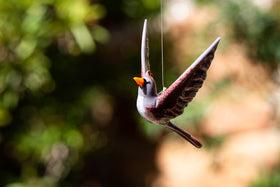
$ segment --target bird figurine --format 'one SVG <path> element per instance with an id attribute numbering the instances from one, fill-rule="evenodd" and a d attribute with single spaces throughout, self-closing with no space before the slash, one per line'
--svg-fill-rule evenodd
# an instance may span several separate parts
<path id="1" fill-rule="evenodd" d="M 184 112 L 184 108 L 187 107 L 188 103 L 192 101 L 199 89 L 202 85 L 206 77 L 207 71 L 214 57 L 214 54 L 220 40 L 220 37 L 217 38 L 208 49 L 203 52 L 195 61 L 170 87 L 158 95 L 157 92 L 156 85 L 151 72 L 149 69 L 148 55 L 148 51 L 147 28 L 147 20 L 145 19 L 142 33 L 141 52 L 141 77 L 134 77 L 135 82 L 139 85 L 138 91 L 137 104 L 137 109 L 140 114 L 144 119 L 153 124 L 161 125 L 168 128 L 172 130 L 181 136 L 193 145 L 198 148 L 202 147 L 202 144 L 194 137 L 180 128 L 173 124 L 170 120 L 180 115 Z"/>

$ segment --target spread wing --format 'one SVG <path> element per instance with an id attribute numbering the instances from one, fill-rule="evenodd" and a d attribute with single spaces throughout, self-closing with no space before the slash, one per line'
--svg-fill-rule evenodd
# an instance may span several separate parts
<path id="1" fill-rule="evenodd" d="M 149 48 L 148 44 L 147 29 L 147 19 L 145 19 L 143 27 L 142 35 L 141 48 L 141 77 L 144 77 L 147 70 L 150 70 L 149 57 Z"/>
<path id="2" fill-rule="evenodd" d="M 213 42 L 213 44 L 201 55 L 197 59 L 178 79 L 164 92 L 158 96 L 157 101 L 157 110 L 161 112 L 161 117 L 171 119 L 183 113 L 184 109 L 192 100 L 195 96 L 197 92 L 202 85 L 206 77 L 208 69 L 214 57 L 215 52 L 218 44 L 220 40 L 220 37 Z"/>

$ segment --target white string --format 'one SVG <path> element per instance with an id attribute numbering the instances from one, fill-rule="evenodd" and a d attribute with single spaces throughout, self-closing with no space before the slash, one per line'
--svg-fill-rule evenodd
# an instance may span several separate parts
<path id="1" fill-rule="evenodd" d="M 161 58 L 162 74 L 162 85 L 163 89 L 162 91 L 163 93 L 166 89 L 166 87 L 164 85 L 164 70 L 163 55 L 163 4 L 162 0 L 161 1 L 161 11 L 160 9 L 161 13 L 161 18 L 160 16 L 161 24 Z"/>

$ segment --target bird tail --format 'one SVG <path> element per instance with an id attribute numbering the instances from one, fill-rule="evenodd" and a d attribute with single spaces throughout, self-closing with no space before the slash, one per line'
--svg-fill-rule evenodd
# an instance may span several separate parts
<path id="1" fill-rule="evenodd" d="M 198 148 L 201 148 L 202 146 L 202 145 L 198 140 L 188 133 L 176 126 L 170 122 L 168 122 L 167 126 L 165 127 L 167 127 L 175 132 L 181 136 L 193 145 Z"/>

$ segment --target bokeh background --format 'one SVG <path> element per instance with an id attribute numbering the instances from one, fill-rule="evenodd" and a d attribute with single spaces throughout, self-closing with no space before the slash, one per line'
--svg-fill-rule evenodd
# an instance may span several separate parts
<path id="1" fill-rule="evenodd" d="M 140 76 L 140 48 L 143 19 L 148 18 L 151 69 L 158 84 L 158 91 L 161 91 L 160 28 L 160 0 L 0 0 L 0 186 L 11 187 L 59 186 L 106 187 L 116 186 L 139 187 L 147 186 L 158 187 L 210 187 L 225 186 L 276 187 L 280 186 L 280 57 L 280 0 L 211 0 L 163 0 L 164 36 L 164 53 L 165 81 L 168 86 L 219 36 L 222 38 L 206 80 L 195 99 L 185 110 L 183 115 L 174 120 L 174 123 L 196 136 L 203 142 L 204 148 L 197 149 L 172 132 L 144 121 L 136 111 L 137 86 L 131 77 Z"/>

